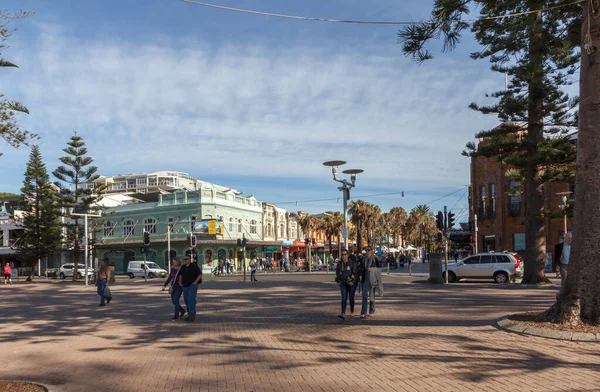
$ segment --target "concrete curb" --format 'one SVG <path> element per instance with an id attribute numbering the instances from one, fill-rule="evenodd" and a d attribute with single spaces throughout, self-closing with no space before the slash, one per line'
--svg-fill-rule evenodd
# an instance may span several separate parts
<path id="1" fill-rule="evenodd" d="M 573 341 L 594 342 L 600 342 L 600 334 L 586 333 L 562 331 L 546 328 L 534 327 L 527 325 L 523 325 L 509 319 L 508 316 L 503 316 L 495 322 L 495 326 L 500 329 L 510 332 L 527 335 L 535 336 L 552 339 Z"/>

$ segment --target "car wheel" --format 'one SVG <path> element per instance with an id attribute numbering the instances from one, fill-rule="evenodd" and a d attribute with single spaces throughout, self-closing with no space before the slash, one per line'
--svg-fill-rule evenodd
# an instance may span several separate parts
<path id="1" fill-rule="evenodd" d="M 507 274 L 504 272 L 498 272 L 494 275 L 494 279 L 496 283 L 502 284 L 507 283 L 509 278 Z"/>
<path id="2" fill-rule="evenodd" d="M 148 278 L 154 278 L 154 274 L 151 272 L 148 273 Z"/>
<path id="3" fill-rule="evenodd" d="M 448 283 L 453 283 L 457 281 L 457 278 L 454 272 L 450 271 L 448 274 Z"/>
<path id="4" fill-rule="evenodd" d="M 83 277 L 84 276 L 80 273 L 77 273 L 77 279 L 82 279 Z"/>
<path id="5" fill-rule="evenodd" d="M 131 271 L 128 275 L 130 279 L 134 279 L 135 276 L 134 275 Z"/>
<path id="6" fill-rule="evenodd" d="M 66 277 L 64 273 L 61 272 L 59 276 L 61 280 L 62 279 L 66 279 L 64 278 Z"/>

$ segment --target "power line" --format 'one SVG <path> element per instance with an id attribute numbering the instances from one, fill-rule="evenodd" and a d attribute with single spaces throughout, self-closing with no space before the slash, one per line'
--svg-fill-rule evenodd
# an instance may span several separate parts
<path id="1" fill-rule="evenodd" d="M 394 195 L 402 194 L 407 193 L 411 193 L 428 192 L 442 189 L 446 189 L 450 187 L 443 187 L 439 188 L 435 188 L 418 190 L 411 190 L 383 193 L 366 195 L 354 196 L 352 198 L 353 200 L 374 197 Z M 339 200 L 339 196 L 334 198 L 318 199 L 300 200 L 292 201 L 272 202 L 272 204 L 282 205 L 283 204 L 303 204 L 317 202 L 330 201 L 334 201 Z M 443 198 L 453 194 L 463 189 L 462 187 L 457 191 L 452 192 L 448 195 L 441 197 Z"/>
<path id="2" fill-rule="evenodd" d="M 314 21 L 334 23 L 360 24 L 383 25 L 412 25 L 425 23 L 426 24 L 434 24 L 434 22 L 412 21 L 371 21 L 351 20 L 333 19 L 284 14 L 246 9 L 230 7 L 191 0 L 180 0 L 180 1 L 201 6 L 236 12 L 282 18 L 310 21 Z M 569 3 L 550 7 L 510 14 L 488 17 L 483 17 L 472 19 L 468 19 L 460 22 L 474 22 L 480 20 L 493 20 L 527 15 L 540 12 L 546 12 L 591 0 L 577 0 Z"/>

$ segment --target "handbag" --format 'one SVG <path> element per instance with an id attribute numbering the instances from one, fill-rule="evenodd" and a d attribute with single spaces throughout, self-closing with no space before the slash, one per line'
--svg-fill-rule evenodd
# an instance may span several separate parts
<path id="1" fill-rule="evenodd" d="M 110 289 L 109 287 L 105 287 L 103 295 L 105 299 L 110 299 L 112 298 L 112 294 Z"/>

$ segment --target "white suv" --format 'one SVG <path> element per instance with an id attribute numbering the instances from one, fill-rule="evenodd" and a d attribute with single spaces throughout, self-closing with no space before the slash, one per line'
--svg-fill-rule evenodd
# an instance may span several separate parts
<path id="1" fill-rule="evenodd" d="M 506 283 L 510 281 L 514 281 L 519 278 L 522 278 L 524 265 L 522 256 L 516 253 L 502 252 L 504 253 L 487 252 L 489 253 L 482 253 L 470 256 L 455 263 L 448 263 L 448 282 L 456 282 L 463 278 L 492 278 L 498 283 Z M 445 277 L 445 266 L 442 262 L 442 270 Z"/>
<path id="2" fill-rule="evenodd" d="M 61 279 L 65 279 L 67 277 L 72 277 L 74 272 L 74 264 L 65 264 L 60 267 L 58 275 Z M 85 265 L 78 263 L 77 268 L 77 279 L 83 279 L 85 272 Z M 91 268 L 87 268 L 87 276 L 93 276 L 95 271 Z"/>

